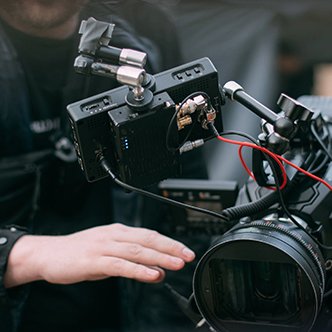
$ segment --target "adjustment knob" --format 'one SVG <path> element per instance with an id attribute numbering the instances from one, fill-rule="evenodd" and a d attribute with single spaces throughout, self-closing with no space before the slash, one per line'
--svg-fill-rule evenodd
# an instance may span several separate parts
<path id="1" fill-rule="evenodd" d="M 314 112 L 299 102 L 284 94 L 281 94 L 279 98 L 277 103 L 278 105 L 285 114 L 286 117 L 293 121 L 293 122 L 297 120 L 300 121 L 307 121 L 311 119 L 314 113 Z"/>

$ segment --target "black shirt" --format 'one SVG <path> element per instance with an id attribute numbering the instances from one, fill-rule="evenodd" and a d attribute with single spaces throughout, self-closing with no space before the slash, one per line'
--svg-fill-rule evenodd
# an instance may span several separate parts
<path id="1" fill-rule="evenodd" d="M 30 128 L 33 136 L 34 150 L 39 150 L 52 147 L 53 143 L 50 138 L 56 131 L 63 130 L 63 124 L 66 120 L 65 106 L 68 100 L 75 101 L 82 93 L 82 84 L 71 86 L 68 91 L 68 79 L 73 73 L 73 65 L 78 43 L 78 34 L 64 40 L 55 40 L 36 37 L 18 31 L 4 24 L 4 28 L 14 46 L 26 77 L 31 111 L 30 118 Z M 119 323 L 118 302 L 115 278 L 96 282 L 83 282 L 72 285 L 54 285 L 41 281 L 32 283 L 30 293 L 25 308 L 20 331 L 38 332 L 51 331 L 66 331 L 70 332 L 97 331 L 102 328 L 111 331 L 119 331 Z M 34 219 L 33 233 L 48 235 L 68 234 L 80 230 L 112 222 L 112 212 L 110 208 L 111 196 L 111 183 L 106 181 L 92 185 L 87 183 L 76 162 L 69 164 L 55 160 L 43 172 L 41 184 L 41 192 L 38 212 Z M 77 79 L 85 80 L 81 76 Z M 101 91 L 106 90 L 101 86 Z"/>
<path id="2" fill-rule="evenodd" d="M 14 29 L 3 23 L 6 32 L 13 44 L 17 53 L 20 62 L 23 68 L 26 78 L 30 100 L 31 118 L 30 128 L 34 135 L 34 149 L 39 150 L 43 148 L 50 147 L 51 143 L 49 140 L 50 133 L 60 129 L 60 117 L 63 112 L 63 92 L 68 75 L 68 71 L 72 70 L 73 64 L 74 47 L 77 42 L 78 37 L 74 35 L 64 40 L 60 40 L 41 38 L 29 35 Z"/>
<path id="3" fill-rule="evenodd" d="M 30 295 L 24 311 L 20 332 L 60 331 L 65 332 L 99 332 L 120 331 L 120 316 L 118 312 L 118 291 L 115 279 L 94 282 L 85 282 L 69 286 L 51 285 L 44 282 L 36 282 L 32 284 Z M 123 202 L 117 193 L 112 200 L 111 185 L 107 180 L 91 184 L 87 183 L 77 163 L 70 165 L 58 163 L 48 170 L 41 196 L 45 201 L 39 203 L 39 209 L 34 221 L 32 232 L 38 234 L 66 234 L 110 222 L 117 209 L 124 212 L 115 221 L 128 223 L 132 225 L 134 218 L 124 216 L 128 211 L 128 197 Z M 163 287 L 148 285 L 125 279 L 119 280 L 127 285 L 121 288 L 121 301 L 124 308 L 120 314 L 126 316 L 125 323 L 131 331 L 160 331 L 161 326 L 168 331 L 176 325 L 183 332 L 183 323 L 192 327 L 164 291 Z M 137 38 L 135 33 L 128 23 L 118 19 L 115 25 L 122 28 L 114 30 L 112 41 L 113 46 L 131 48 L 148 52 L 149 65 L 146 69 L 151 73 L 174 66 L 178 54 L 177 49 L 172 43 L 174 34 L 167 23 L 159 24 L 161 20 L 156 20 L 154 26 L 159 40 L 152 43 L 146 38 Z M 67 104 L 101 92 L 114 87 L 114 82 L 98 77 L 87 78 L 78 75 L 74 77 L 71 65 L 76 55 L 77 43 L 73 40 L 72 54 L 68 58 L 64 57 L 64 63 L 69 62 L 69 68 L 65 76 L 54 81 L 51 90 L 55 100 L 54 105 L 48 105 L 46 116 L 57 117 L 57 107 L 53 107 L 61 98 L 62 106 L 59 115 L 61 121 Z M 37 106 L 30 112 L 31 119 L 30 124 L 43 118 L 45 105 L 39 97 L 42 89 L 49 86 L 50 73 L 46 71 L 45 77 L 38 77 L 42 72 L 36 59 L 38 54 L 31 53 L 32 60 L 28 63 L 23 63 L 27 72 L 26 80 L 32 79 L 32 83 L 37 89 L 28 91 L 33 94 L 30 98 L 31 106 Z M 160 205 L 148 200 L 135 204 L 131 197 L 135 218 L 139 213 L 140 225 L 159 229 L 163 227 Z M 188 153 L 188 159 L 186 176 L 206 176 L 201 157 L 190 158 Z M 133 2 L 129 1 L 130 6 L 135 3 L 137 9 L 142 10 L 142 15 L 137 16 L 137 11 L 133 12 L 135 18 L 140 17 L 140 23 L 133 20 L 137 29 L 147 16 L 151 19 L 155 17 L 150 11 L 145 12 L 141 7 L 145 2 L 137 1 Z M 58 65 L 63 54 L 54 50 L 55 54 L 50 54 L 46 57 L 40 58 L 48 69 L 52 58 Z M 159 50 L 172 55 L 167 62 L 161 63 Z M 36 146 L 50 141 L 36 138 L 34 142 Z M 190 278 L 185 277 L 186 288 L 191 288 Z M 22 58 L 30 50 L 21 50 L 19 57 Z M 66 41 L 60 41 L 56 48 L 61 49 Z M 31 73 L 33 63 L 37 64 L 36 72 Z M 35 130 L 34 137 L 41 137 Z M 31 36 L 22 36 L 30 41 Z M 108 20 L 94 15 L 97 19 Z M 47 52 L 47 47 L 40 46 Z M 184 270 L 184 277 L 189 275 Z M 20 147 L 21 139 L 16 145 Z M 110 209 L 113 203 L 115 209 Z M 41 42 L 37 38 L 34 42 Z M 23 45 L 18 45 L 18 50 Z M 165 47 L 159 47 L 159 43 Z M 26 57 L 23 62 L 30 57 Z"/>

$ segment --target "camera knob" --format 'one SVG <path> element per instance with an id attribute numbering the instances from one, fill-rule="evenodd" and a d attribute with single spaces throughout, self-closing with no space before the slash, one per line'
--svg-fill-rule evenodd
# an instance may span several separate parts
<path id="1" fill-rule="evenodd" d="M 277 103 L 278 105 L 284 113 L 286 117 L 293 121 L 309 121 L 312 117 L 314 113 L 312 113 L 314 112 L 299 102 L 284 94 L 281 94 L 279 98 Z"/>

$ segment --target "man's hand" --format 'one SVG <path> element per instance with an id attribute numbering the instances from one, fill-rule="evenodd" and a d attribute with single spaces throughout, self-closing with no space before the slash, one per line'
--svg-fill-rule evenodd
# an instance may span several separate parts
<path id="1" fill-rule="evenodd" d="M 20 238 L 14 246 L 9 256 L 4 282 L 6 287 L 11 287 L 37 280 L 45 280 L 51 283 L 64 284 L 69 284 L 87 280 L 96 280 L 114 276 L 118 276 L 135 279 L 145 282 L 158 282 L 162 280 L 165 274 L 164 269 L 173 270 L 178 270 L 184 267 L 185 263 L 194 260 L 195 254 L 181 243 L 148 229 L 130 227 L 119 224 L 96 227 L 69 235 L 63 236 L 40 236 L 26 235 Z"/>

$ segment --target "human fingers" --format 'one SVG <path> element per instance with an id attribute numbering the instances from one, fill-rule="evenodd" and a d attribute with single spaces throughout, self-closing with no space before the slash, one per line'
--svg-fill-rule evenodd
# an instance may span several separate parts
<path id="1" fill-rule="evenodd" d="M 130 227 L 120 224 L 116 224 L 117 232 L 112 232 L 111 235 L 114 241 L 122 242 L 133 243 L 139 244 L 147 248 L 150 248 L 182 259 L 186 262 L 192 261 L 195 257 L 195 253 L 179 241 L 174 240 L 155 231 L 143 228 L 138 228 Z"/>
<path id="2" fill-rule="evenodd" d="M 185 263 L 183 259 L 166 253 L 161 252 L 157 250 L 146 247 L 136 243 L 120 242 L 112 241 L 104 246 L 102 253 L 103 255 L 116 257 L 131 261 L 132 262 L 152 266 L 158 266 L 170 270 L 178 270 L 184 267 Z"/>
<path id="3" fill-rule="evenodd" d="M 99 265 L 98 269 L 103 273 L 105 277 L 123 277 L 133 279 L 144 282 L 151 283 L 155 283 L 161 281 L 164 277 L 164 273 L 162 270 L 155 267 L 151 267 L 125 260 L 125 259 L 115 257 L 103 256 L 98 259 L 97 265 Z"/>
<path id="4" fill-rule="evenodd" d="M 155 280 L 150 282 L 149 280 L 149 283 L 158 283 L 164 280 L 164 279 L 166 275 L 165 271 L 162 269 L 158 267 L 154 266 L 149 266 L 149 268 L 156 270 L 160 273 L 159 278 Z M 141 282 L 145 282 L 144 280 L 136 279 L 136 280 Z"/>

